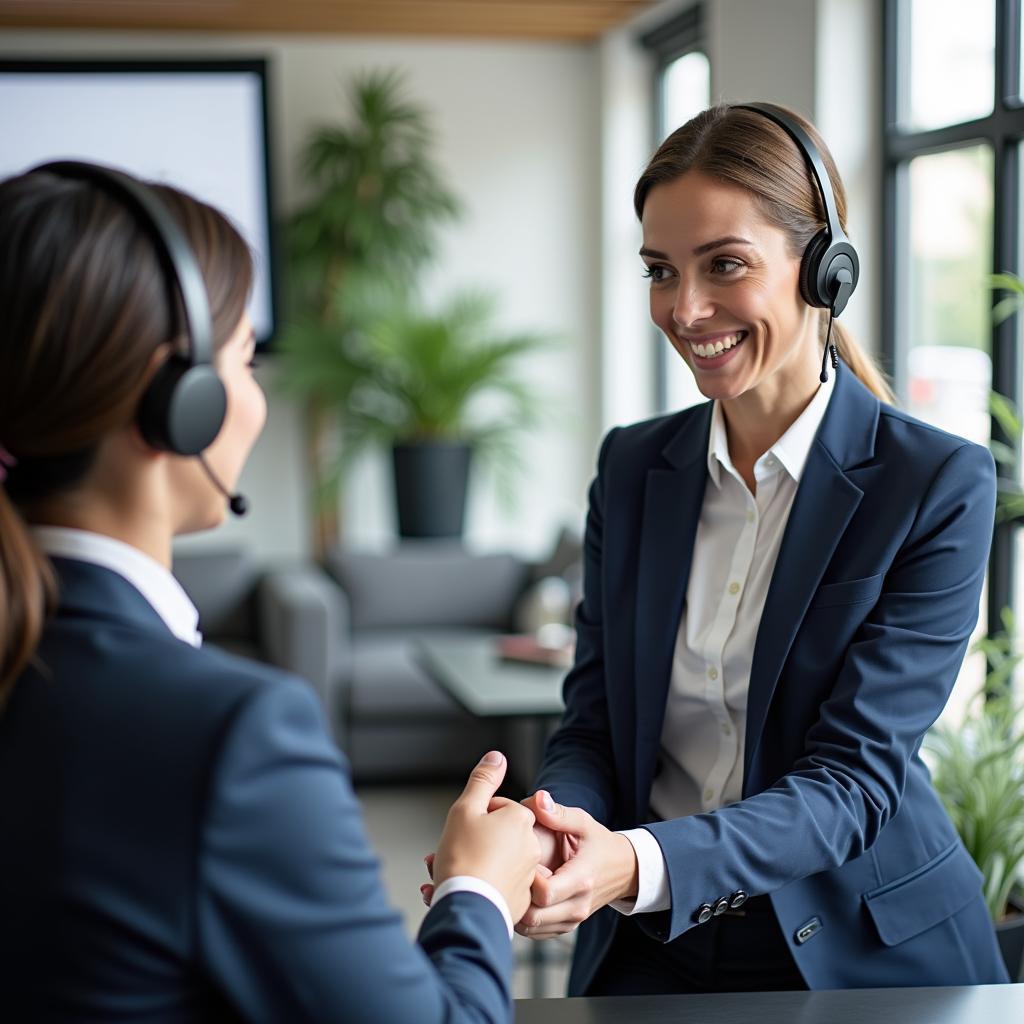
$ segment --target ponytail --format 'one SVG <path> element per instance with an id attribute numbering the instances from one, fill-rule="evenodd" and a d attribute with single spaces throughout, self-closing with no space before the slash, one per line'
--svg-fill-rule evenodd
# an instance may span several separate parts
<path id="1" fill-rule="evenodd" d="M 882 402 L 890 405 L 895 404 L 895 396 L 888 381 L 872 356 L 857 343 L 850 332 L 836 320 L 832 325 L 832 338 L 841 359 L 861 382 Z M 827 322 L 823 316 L 823 324 Z"/>
<path id="2" fill-rule="evenodd" d="M 55 605 L 57 588 L 52 566 L 34 542 L 23 519 L 0 482 L 0 711 L 4 707 L 18 678 L 34 654 L 47 616 Z"/>

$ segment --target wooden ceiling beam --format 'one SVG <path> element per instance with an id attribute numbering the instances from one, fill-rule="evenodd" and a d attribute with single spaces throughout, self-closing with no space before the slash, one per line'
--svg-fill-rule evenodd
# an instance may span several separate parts
<path id="1" fill-rule="evenodd" d="M 0 27 L 142 30 L 192 30 L 207 31 L 462 36 L 572 40 L 589 40 L 622 23 L 651 4 L 651 0 L 287 0 L 61 0 L 0 0 Z"/>

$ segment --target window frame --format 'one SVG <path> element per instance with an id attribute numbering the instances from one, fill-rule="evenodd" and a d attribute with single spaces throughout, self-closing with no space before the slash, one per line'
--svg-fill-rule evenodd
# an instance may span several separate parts
<path id="1" fill-rule="evenodd" d="M 698 2 L 677 14 L 669 20 L 639 35 L 638 43 L 653 56 L 652 71 L 652 118 L 650 128 L 652 148 L 662 142 L 662 127 L 665 111 L 665 72 L 679 58 L 695 52 L 703 54 L 710 62 L 704 4 Z M 654 408 L 660 412 L 670 411 L 668 388 L 670 350 L 660 331 L 655 330 L 653 334 L 655 350 Z"/>
<path id="2" fill-rule="evenodd" d="M 908 84 L 900 70 L 907 67 L 910 28 L 908 0 L 884 0 L 883 173 L 882 362 L 900 398 L 907 394 L 907 307 L 898 300 L 909 292 L 907 266 L 902 244 L 908 236 L 908 182 L 910 161 L 917 156 L 945 152 L 980 143 L 990 145 L 993 155 L 993 272 L 1022 273 L 1021 239 L 1020 146 L 1024 145 L 1024 101 L 1020 82 L 1021 0 L 995 0 L 994 110 L 984 117 L 934 129 L 908 131 L 899 125 L 899 114 Z M 1012 522 L 995 524 L 989 564 L 987 630 L 991 635 L 1002 631 L 1001 609 L 1015 606 L 1017 528 Z M 1023 409 L 1018 314 L 991 328 L 992 390 L 1003 395 Z M 993 440 L 1011 443 L 993 416 L 990 429 Z M 997 472 L 1005 480 L 1012 472 L 1012 468 L 1000 465 Z"/>

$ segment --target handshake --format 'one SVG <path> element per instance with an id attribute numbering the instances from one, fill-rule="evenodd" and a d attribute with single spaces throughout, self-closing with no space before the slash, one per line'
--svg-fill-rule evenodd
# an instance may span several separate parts
<path id="1" fill-rule="evenodd" d="M 449 811 L 437 851 L 424 859 L 432 881 L 420 887 L 425 904 L 430 905 L 436 884 L 458 875 L 474 876 L 494 886 L 506 900 L 518 933 L 539 940 L 571 931 L 601 907 L 618 899 L 635 899 L 637 892 L 637 859 L 632 845 L 627 838 L 604 827 L 582 809 L 557 805 L 546 791 L 541 789 L 520 803 L 495 795 L 505 775 L 507 763 L 502 753 L 491 751 L 475 767 L 464 790 Z"/>

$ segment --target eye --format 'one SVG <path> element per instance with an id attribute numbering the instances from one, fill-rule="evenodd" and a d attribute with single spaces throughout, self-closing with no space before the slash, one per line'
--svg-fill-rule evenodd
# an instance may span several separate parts
<path id="1" fill-rule="evenodd" d="M 735 272 L 743 266 L 742 262 L 736 259 L 728 257 L 717 257 L 711 261 L 711 267 L 712 273 L 720 275 L 729 275 Z"/>
<path id="2" fill-rule="evenodd" d="M 644 277 L 649 279 L 656 283 L 663 282 L 671 272 L 669 267 L 661 265 L 647 265 L 643 273 Z"/>

